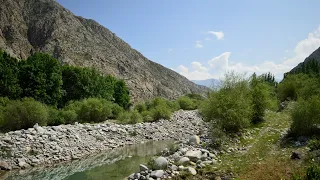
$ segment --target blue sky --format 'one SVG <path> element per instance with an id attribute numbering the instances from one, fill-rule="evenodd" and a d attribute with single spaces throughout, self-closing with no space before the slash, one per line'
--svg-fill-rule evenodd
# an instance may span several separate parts
<path id="1" fill-rule="evenodd" d="M 62 5 L 77 15 L 95 20 L 112 31 L 151 60 L 159 63 L 180 73 L 189 79 L 194 80 L 213 78 L 219 78 L 227 71 L 233 70 L 241 73 L 246 72 L 250 74 L 255 72 L 259 74 L 270 71 L 274 73 L 280 80 L 284 73 L 300 62 L 311 53 L 320 46 L 320 20 L 318 16 L 319 0 L 270 0 L 266 1 L 258 0 L 244 0 L 240 1 L 232 0 L 204 0 L 200 1 L 182 0 L 164 0 L 160 1 L 150 0 L 57 0 Z"/>

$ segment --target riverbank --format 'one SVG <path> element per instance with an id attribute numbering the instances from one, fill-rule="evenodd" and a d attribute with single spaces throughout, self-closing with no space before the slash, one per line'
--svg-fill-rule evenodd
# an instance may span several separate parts
<path id="1" fill-rule="evenodd" d="M 186 139 L 192 135 L 196 134 L 204 136 L 207 134 L 207 125 L 197 111 L 185 111 L 181 110 L 174 113 L 170 120 L 162 120 L 152 123 L 142 123 L 130 125 L 123 125 L 105 121 L 107 122 L 96 124 L 81 124 L 77 123 L 73 125 L 64 125 L 48 127 L 43 127 L 36 125 L 32 128 L 10 132 L 0 135 L 0 145 L 1 149 L 0 156 L 1 157 L 0 164 L 1 169 L 11 170 L 12 169 L 24 169 L 41 165 L 51 165 L 56 163 L 79 159 L 93 154 L 123 146 L 135 144 L 140 144 L 141 142 L 163 140 L 181 140 Z"/>

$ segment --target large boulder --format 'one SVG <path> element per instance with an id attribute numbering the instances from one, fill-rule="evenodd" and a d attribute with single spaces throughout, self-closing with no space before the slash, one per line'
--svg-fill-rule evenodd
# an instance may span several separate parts
<path id="1" fill-rule="evenodd" d="M 189 139 L 189 144 L 199 145 L 200 143 L 200 137 L 196 135 L 192 135 Z"/>
<path id="2" fill-rule="evenodd" d="M 191 160 L 191 161 L 196 162 L 200 159 L 201 159 L 202 153 L 200 150 L 196 150 L 194 151 L 187 151 L 185 155 L 187 157 Z"/>
<path id="3" fill-rule="evenodd" d="M 162 157 L 159 157 L 155 159 L 154 163 L 154 167 L 156 170 L 165 169 L 168 167 L 168 160 L 166 158 Z"/>

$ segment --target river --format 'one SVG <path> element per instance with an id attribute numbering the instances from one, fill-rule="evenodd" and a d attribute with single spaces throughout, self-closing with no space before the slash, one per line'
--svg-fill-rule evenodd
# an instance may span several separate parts
<path id="1" fill-rule="evenodd" d="M 16 170 L 10 171 L 4 174 L 0 175 L 0 179 L 15 180 L 85 180 L 122 180 L 130 175 L 130 174 L 139 170 L 139 164 L 146 163 L 155 155 L 160 153 L 163 150 L 170 147 L 174 143 L 171 141 L 153 141 L 145 143 L 118 148 L 89 157 L 83 159 L 75 160 L 70 162 L 57 164 L 53 166 L 45 167 L 36 167 L 23 170 Z"/>

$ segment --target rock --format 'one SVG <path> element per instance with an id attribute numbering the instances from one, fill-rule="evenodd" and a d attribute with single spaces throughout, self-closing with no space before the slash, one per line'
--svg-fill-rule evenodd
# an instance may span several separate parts
<path id="1" fill-rule="evenodd" d="M 140 164 L 140 171 L 148 171 L 149 170 L 148 167 L 142 164 Z"/>
<path id="2" fill-rule="evenodd" d="M 168 160 L 166 158 L 162 157 L 159 157 L 155 159 L 154 164 L 154 168 L 157 170 L 162 169 L 166 169 L 168 166 Z"/>
<path id="3" fill-rule="evenodd" d="M 33 127 L 39 134 L 43 134 L 45 131 L 46 130 L 37 124 L 39 123 L 36 123 Z"/>
<path id="4" fill-rule="evenodd" d="M 212 153 L 209 153 L 209 157 L 212 158 L 216 158 L 216 155 Z"/>
<path id="5" fill-rule="evenodd" d="M 212 162 L 212 164 L 217 164 L 217 160 L 215 159 L 213 159 Z"/>
<path id="6" fill-rule="evenodd" d="M 10 170 L 11 168 L 8 164 L 8 163 L 4 161 L 0 161 L 0 170 Z"/>
<path id="7" fill-rule="evenodd" d="M 178 167 L 178 170 L 182 171 L 187 169 L 187 167 L 185 167 L 181 165 L 181 166 Z"/>
<path id="8" fill-rule="evenodd" d="M 301 159 L 300 153 L 294 152 L 292 152 L 291 159 Z"/>
<path id="9" fill-rule="evenodd" d="M 190 160 L 188 157 L 182 157 L 182 159 L 181 157 L 177 163 L 179 163 L 177 164 L 185 165 L 189 164 Z"/>
<path id="10" fill-rule="evenodd" d="M 156 170 L 151 172 L 151 177 L 154 178 L 160 178 L 164 175 L 164 171 L 162 170 Z"/>
<path id="11" fill-rule="evenodd" d="M 213 179 L 216 180 L 221 180 L 221 177 L 219 176 L 217 176 Z"/>
<path id="12" fill-rule="evenodd" d="M 197 174 L 197 172 L 194 168 L 190 167 L 187 168 L 189 169 L 187 169 L 190 174 L 195 175 Z"/>
<path id="13" fill-rule="evenodd" d="M 12 143 L 11 137 L 7 136 L 2 138 L 3 141 L 8 143 Z"/>
<path id="14" fill-rule="evenodd" d="M 172 171 L 177 171 L 178 169 L 179 168 L 175 165 L 172 165 L 171 168 Z"/>
<path id="15" fill-rule="evenodd" d="M 202 163 L 206 165 L 207 164 L 213 164 L 213 161 L 202 161 Z"/>
<path id="16" fill-rule="evenodd" d="M 185 155 L 187 157 L 192 161 L 195 162 L 200 159 L 202 154 L 200 150 L 195 150 L 197 151 L 187 151 Z"/>
<path id="17" fill-rule="evenodd" d="M 189 144 L 199 145 L 200 143 L 200 137 L 196 135 L 194 135 L 190 137 L 189 140 Z"/>
<path id="18" fill-rule="evenodd" d="M 22 168 L 23 169 L 28 168 L 30 165 L 23 161 L 22 161 L 18 163 L 18 166 Z"/>

